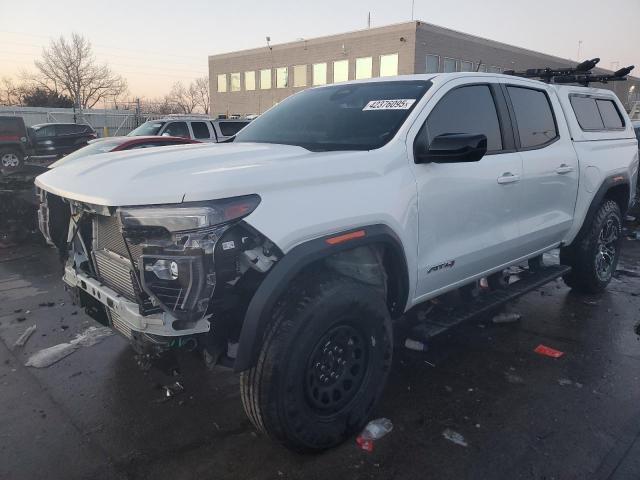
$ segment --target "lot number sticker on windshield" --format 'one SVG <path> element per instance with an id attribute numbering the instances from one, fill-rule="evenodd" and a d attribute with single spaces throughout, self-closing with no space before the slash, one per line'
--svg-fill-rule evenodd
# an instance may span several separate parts
<path id="1" fill-rule="evenodd" d="M 384 100 L 372 100 L 367 103 L 363 109 L 363 111 L 376 110 L 407 110 L 415 103 L 416 99 L 386 99 Z"/>

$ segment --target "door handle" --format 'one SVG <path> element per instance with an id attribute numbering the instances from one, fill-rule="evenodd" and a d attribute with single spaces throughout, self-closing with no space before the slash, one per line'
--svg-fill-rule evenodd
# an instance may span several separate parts
<path id="1" fill-rule="evenodd" d="M 515 175 L 510 172 L 506 172 L 501 176 L 497 178 L 498 185 L 499 184 L 506 184 L 515 183 L 520 181 L 520 175 Z"/>
<path id="2" fill-rule="evenodd" d="M 574 167 L 568 165 L 563 163 L 557 168 L 556 168 L 555 172 L 558 174 L 565 174 L 574 171 Z"/>

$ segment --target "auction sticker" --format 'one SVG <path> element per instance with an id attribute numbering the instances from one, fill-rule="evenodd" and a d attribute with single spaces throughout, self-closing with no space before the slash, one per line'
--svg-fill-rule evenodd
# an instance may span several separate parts
<path id="1" fill-rule="evenodd" d="M 363 109 L 363 111 L 374 110 L 407 110 L 415 103 L 416 99 L 386 99 L 384 100 L 372 100 L 367 103 Z"/>

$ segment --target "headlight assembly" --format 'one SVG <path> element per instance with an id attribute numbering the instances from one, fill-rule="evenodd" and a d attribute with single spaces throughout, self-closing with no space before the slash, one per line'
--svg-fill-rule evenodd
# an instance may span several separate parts
<path id="1" fill-rule="evenodd" d="M 191 202 L 174 205 L 120 208 L 119 213 L 124 237 L 128 243 L 142 247 L 140 258 L 134 258 L 140 277 L 140 283 L 144 291 L 151 297 L 152 301 L 177 319 L 173 325 L 175 329 L 189 328 L 189 323 L 200 319 L 205 314 L 216 283 L 214 253 L 217 242 L 231 225 L 253 212 L 260 202 L 260 197 L 255 194 L 241 197 L 205 202 Z"/>

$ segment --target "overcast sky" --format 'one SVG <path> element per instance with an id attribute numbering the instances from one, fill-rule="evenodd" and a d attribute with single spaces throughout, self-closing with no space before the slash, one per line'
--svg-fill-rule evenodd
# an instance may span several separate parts
<path id="1" fill-rule="evenodd" d="M 31 69 L 34 61 L 50 38 L 76 31 L 92 40 L 97 60 L 108 62 L 113 69 L 127 78 L 132 96 L 155 97 L 166 94 L 173 82 L 187 82 L 207 74 L 207 55 L 264 46 L 266 34 L 276 43 L 366 28 L 367 13 L 371 12 L 372 27 L 411 20 L 411 0 L 224 0 L 87 1 L 55 0 L 0 0 L 0 76 L 16 76 L 20 69 Z M 582 39 L 581 58 L 601 57 L 600 67 L 608 68 L 633 64 L 638 65 L 634 75 L 640 76 L 640 0 L 415 0 L 415 19 L 558 56 L 575 59 L 578 53 L 578 41 Z"/>

